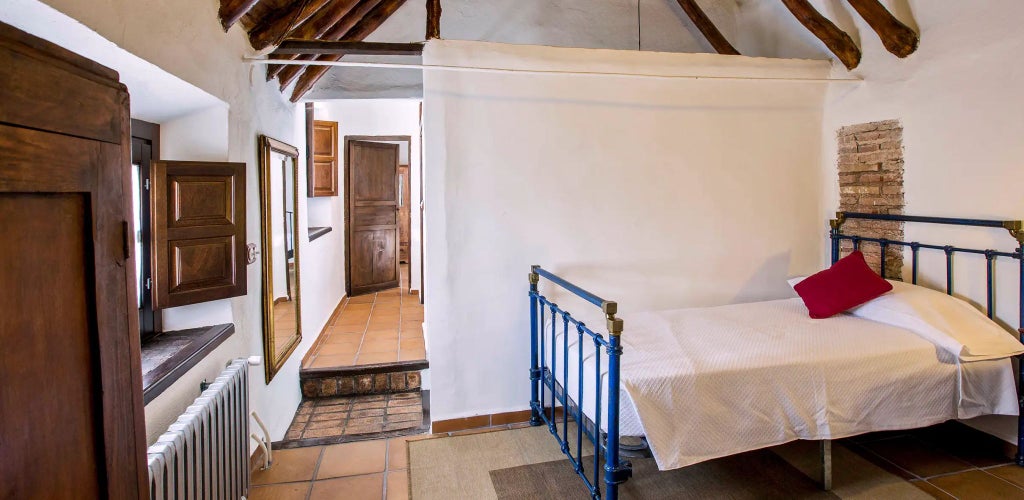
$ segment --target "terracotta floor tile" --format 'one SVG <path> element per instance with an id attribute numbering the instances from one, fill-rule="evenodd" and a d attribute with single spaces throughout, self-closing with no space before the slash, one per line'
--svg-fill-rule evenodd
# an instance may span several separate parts
<path id="1" fill-rule="evenodd" d="M 294 483 L 264 486 L 255 486 L 251 487 L 247 498 L 250 500 L 305 500 L 313 482 L 303 482 L 301 483 Z"/>
<path id="2" fill-rule="evenodd" d="M 388 454 L 387 467 L 389 470 L 394 469 L 408 469 L 408 463 L 407 438 L 393 438 L 388 440 L 387 439 Z"/>
<path id="3" fill-rule="evenodd" d="M 401 349 L 399 355 L 399 361 L 411 361 L 422 360 L 426 359 L 425 352 L 423 349 Z"/>
<path id="4" fill-rule="evenodd" d="M 388 415 L 402 414 L 417 413 L 422 413 L 422 409 L 421 405 L 417 404 L 402 406 L 388 406 L 387 411 Z"/>
<path id="5" fill-rule="evenodd" d="M 414 331 L 410 330 L 402 329 L 400 333 L 400 338 L 403 340 L 414 339 L 418 339 L 422 340 L 424 337 L 422 330 L 416 330 Z"/>
<path id="6" fill-rule="evenodd" d="M 410 496 L 410 491 L 408 481 L 408 475 L 407 471 L 401 470 L 387 473 L 386 496 L 386 500 L 409 500 Z"/>
<path id="7" fill-rule="evenodd" d="M 323 368 L 341 366 L 350 366 L 354 364 L 355 355 L 318 355 L 312 362 L 311 366 L 315 368 Z"/>
<path id="8" fill-rule="evenodd" d="M 310 500 L 381 500 L 383 493 L 383 473 L 341 478 L 314 482 L 310 496 Z"/>
<path id="9" fill-rule="evenodd" d="M 377 339 L 371 340 L 369 339 L 365 340 L 360 348 L 360 354 L 366 353 L 383 352 L 388 352 L 390 351 L 397 352 L 399 345 L 397 338 L 393 339 Z"/>
<path id="10" fill-rule="evenodd" d="M 360 346 L 359 342 L 352 343 L 351 341 L 347 343 L 328 343 L 323 345 L 319 350 L 318 355 L 353 355 L 359 351 Z"/>
<path id="11" fill-rule="evenodd" d="M 1001 466 L 987 469 L 987 472 L 1012 483 L 1024 489 L 1024 468 L 1013 464 L 1011 465 Z"/>
<path id="12" fill-rule="evenodd" d="M 403 338 L 400 342 L 400 349 L 406 349 L 413 350 L 417 349 L 421 350 L 425 349 L 424 339 L 405 339 Z"/>
<path id="13" fill-rule="evenodd" d="M 260 485 L 311 480 L 322 450 L 320 447 L 301 448 L 280 450 L 275 450 L 273 455 L 274 461 L 272 467 L 266 470 L 256 470 L 250 478 L 253 485 Z"/>
<path id="14" fill-rule="evenodd" d="M 900 467 L 922 478 L 961 471 L 971 468 L 971 465 L 931 446 L 925 444 L 912 437 L 907 436 L 873 442 L 863 443 L 864 447 Z"/>
<path id="15" fill-rule="evenodd" d="M 362 332 L 357 332 L 355 333 L 334 333 L 329 335 L 324 341 L 324 345 L 338 343 L 352 343 L 359 344 L 362 340 L 363 336 Z"/>
<path id="16" fill-rule="evenodd" d="M 328 446 L 324 448 L 324 453 L 316 479 L 321 479 L 377 473 L 385 471 L 386 441 L 382 440 L 373 440 Z"/>
<path id="17" fill-rule="evenodd" d="M 373 306 L 372 302 L 358 303 L 353 302 L 349 304 L 342 310 L 342 314 L 350 313 L 365 312 L 370 312 Z"/>
<path id="18" fill-rule="evenodd" d="M 387 417 L 387 423 L 410 422 L 417 423 L 422 421 L 422 411 L 418 412 L 410 413 L 388 414 Z"/>
<path id="19" fill-rule="evenodd" d="M 355 425 L 348 425 L 343 434 L 348 436 L 370 434 L 376 434 L 385 430 L 385 425 L 381 422 L 375 422 L 375 423 Z"/>
<path id="20" fill-rule="evenodd" d="M 374 302 L 375 294 L 370 293 L 372 294 L 368 294 L 351 297 L 348 300 L 348 304 L 366 304 Z"/>
<path id="21" fill-rule="evenodd" d="M 361 335 L 365 330 L 365 323 L 358 323 L 360 324 L 345 325 L 341 325 L 337 324 L 331 327 L 330 331 L 331 335 L 340 334 L 357 334 Z"/>
<path id="22" fill-rule="evenodd" d="M 362 353 L 357 356 L 356 363 L 358 365 L 377 364 L 397 361 L 397 352 L 393 351 L 391 352 L 378 352 Z"/>
<path id="23" fill-rule="evenodd" d="M 365 335 L 365 340 L 381 340 L 392 339 L 397 341 L 399 337 L 399 332 L 397 328 L 387 328 L 385 329 L 380 329 L 367 331 Z"/>
<path id="24" fill-rule="evenodd" d="M 962 500 L 995 498 L 1006 499 L 1024 499 L 1024 490 L 1000 478 L 980 470 L 972 470 L 962 473 L 930 479 L 929 482 L 944 491 Z"/>
<path id="25" fill-rule="evenodd" d="M 371 409 L 354 410 L 349 414 L 350 418 L 355 418 L 378 417 L 382 416 L 386 413 L 384 408 L 369 408 Z"/>
<path id="26" fill-rule="evenodd" d="M 941 490 L 939 488 L 924 480 L 916 480 L 911 482 L 911 484 L 936 499 L 943 500 L 957 500 L 956 498 Z"/>

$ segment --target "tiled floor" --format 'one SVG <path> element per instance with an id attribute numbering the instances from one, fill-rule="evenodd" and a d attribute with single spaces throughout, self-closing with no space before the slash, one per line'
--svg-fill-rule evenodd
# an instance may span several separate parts
<path id="1" fill-rule="evenodd" d="M 875 464 L 904 479 L 935 498 L 968 500 L 997 498 L 1024 499 L 1024 468 L 1011 464 L 1002 441 L 955 423 L 949 423 L 915 431 L 878 433 L 842 440 L 844 445 Z M 438 435 L 421 435 L 327 446 L 275 451 L 275 465 L 271 470 L 255 472 L 251 499 L 334 498 L 353 500 L 408 498 L 408 468 L 406 440 L 432 438 Z M 452 433 L 466 434 L 499 430 L 492 428 Z"/>
<path id="2" fill-rule="evenodd" d="M 421 360 L 426 358 L 422 327 L 423 309 L 417 295 L 408 294 L 408 266 L 402 265 L 402 287 L 345 299 L 331 319 L 318 340 L 314 351 L 305 362 L 304 368 L 326 368 Z"/>
<path id="3" fill-rule="evenodd" d="M 252 477 L 249 500 L 331 499 L 348 500 L 392 500 L 409 498 L 407 449 L 405 437 L 392 439 L 356 442 L 335 445 L 281 450 L 274 450 L 274 466 L 267 470 L 255 472 Z"/>
<path id="4" fill-rule="evenodd" d="M 423 411 L 422 396 L 420 392 L 395 394 L 325 398 L 303 401 L 286 435 L 288 441 L 358 435 L 415 429 L 423 426 Z"/>

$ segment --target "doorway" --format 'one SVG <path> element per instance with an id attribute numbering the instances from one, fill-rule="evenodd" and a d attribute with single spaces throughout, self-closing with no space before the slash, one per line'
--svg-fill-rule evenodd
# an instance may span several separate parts
<path id="1" fill-rule="evenodd" d="M 344 141 L 345 169 L 344 181 L 346 230 L 345 251 L 347 267 L 346 278 L 346 292 L 350 297 L 392 288 L 398 288 L 411 261 L 411 183 L 410 158 L 412 142 L 410 136 L 346 136 Z"/>

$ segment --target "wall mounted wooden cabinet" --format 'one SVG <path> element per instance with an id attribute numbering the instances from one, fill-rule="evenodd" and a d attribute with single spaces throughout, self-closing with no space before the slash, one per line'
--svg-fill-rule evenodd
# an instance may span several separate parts
<path id="1" fill-rule="evenodd" d="M 0 371 L 0 498 L 92 498 L 131 499 L 148 497 L 145 431 L 143 410 L 133 241 L 130 237 L 130 181 L 129 97 L 116 72 L 0 22 L 0 240 Z"/>
<path id="2" fill-rule="evenodd" d="M 178 306 L 238 296 L 246 294 L 245 163 L 226 163 L 153 161 L 153 241 L 156 257 L 154 286 L 157 306 L 161 308 Z"/>
<path id="3" fill-rule="evenodd" d="M 338 166 L 339 162 L 338 143 L 338 122 L 314 120 L 312 128 L 312 154 L 311 170 L 308 174 L 308 197 L 338 196 Z"/>

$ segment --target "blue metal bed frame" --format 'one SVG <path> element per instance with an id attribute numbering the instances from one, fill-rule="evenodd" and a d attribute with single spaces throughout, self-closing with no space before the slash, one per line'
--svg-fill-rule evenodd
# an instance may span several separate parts
<path id="1" fill-rule="evenodd" d="M 618 499 L 618 487 L 632 476 L 632 464 L 620 456 L 619 414 L 623 321 L 616 317 L 618 303 L 606 300 L 536 265 L 529 274 L 531 327 L 531 425 L 537 426 L 546 424 L 593 498 Z M 840 257 L 842 240 L 850 240 L 856 250 L 865 242 L 877 244 L 881 251 L 880 274 L 885 277 L 886 251 L 890 246 L 909 247 L 912 253 L 912 283 L 917 285 L 920 249 L 941 250 L 946 254 L 946 293 L 953 294 L 953 256 L 957 253 L 985 255 L 987 271 L 987 316 L 994 319 L 995 305 L 995 262 L 998 257 L 1018 260 L 1020 269 L 1019 334 L 1024 335 L 1024 222 L 1012 221 L 839 212 L 830 222 L 831 260 L 834 264 Z M 841 227 L 849 220 L 859 220 L 922 223 L 1006 229 L 1016 241 L 1018 247 L 1012 252 L 927 244 L 844 234 Z M 541 277 L 600 308 L 606 317 L 607 336 L 596 332 L 538 292 Z M 594 345 L 596 390 L 594 419 L 590 420 L 583 412 L 584 338 L 589 338 Z M 579 346 L 576 400 L 569 396 L 568 380 L 570 323 L 574 329 Z M 1017 465 L 1024 466 L 1024 397 L 1019 397 Z M 594 446 L 592 468 L 589 472 L 583 460 L 583 440 L 585 436 Z M 601 430 L 602 390 L 607 390 L 607 433 Z M 561 317 L 562 339 L 562 361 L 556 360 L 557 317 Z M 607 384 L 602 384 L 601 369 L 602 349 L 608 362 Z M 545 314 L 551 314 L 550 337 L 550 353 L 546 347 Z M 1020 387 L 1024 387 L 1024 362 L 1018 359 L 1017 374 Z M 571 433 L 568 425 L 570 414 L 576 431 Z M 570 433 L 575 434 L 575 447 L 572 446 Z M 555 408 L 559 405 L 563 408 L 560 415 Z"/>

